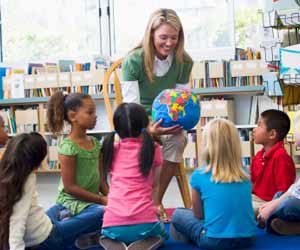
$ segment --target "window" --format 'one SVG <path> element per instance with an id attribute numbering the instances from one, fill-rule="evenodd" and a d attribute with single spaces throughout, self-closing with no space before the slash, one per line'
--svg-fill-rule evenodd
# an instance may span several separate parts
<path id="1" fill-rule="evenodd" d="M 96 54 L 99 55 L 100 39 L 99 30 L 98 7 L 98 1 L 94 0 L 25 0 L 2 0 L 1 3 L 3 26 L 2 24 L 3 40 L 3 56 L 4 62 L 11 63 L 22 61 L 43 60 L 53 60 L 69 58 L 78 58 L 91 56 Z"/>
<path id="2" fill-rule="evenodd" d="M 113 10 L 113 28 L 115 36 L 112 40 L 113 52 L 114 56 L 122 56 L 139 43 L 143 36 L 145 28 L 151 13 L 158 8 L 171 8 L 175 10 L 181 19 L 184 29 L 186 42 L 185 46 L 187 50 L 195 60 L 206 59 L 228 59 L 234 57 L 234 46 L 235 48 L 234 34 L 233 0 L 190 0 L 186 1 L 178 0 L 154 0 L 150 1 L 132 0 L 113 0 L 111 5 Z"/>

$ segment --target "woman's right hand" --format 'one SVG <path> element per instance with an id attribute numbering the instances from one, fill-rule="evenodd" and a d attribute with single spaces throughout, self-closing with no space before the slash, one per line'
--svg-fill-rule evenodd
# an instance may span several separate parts
<path id="1" fill-rule="evenodd" d="M 163 119 L 160 119 L 160 120 L 150 125 L 149 128 L 148 132 L 152 135 L 159 135 L 174 134 L 178 133 L 182 131 L 182 127 L 180 125 L 176 125 L 169 127 L 165 128 L 161 126 Z"/>

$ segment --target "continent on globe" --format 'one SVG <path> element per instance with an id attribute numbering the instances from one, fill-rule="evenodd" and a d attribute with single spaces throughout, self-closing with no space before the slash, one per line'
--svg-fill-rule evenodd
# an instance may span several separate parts
<path id="1" fill-rule="evenodd" d="M 197 95 L 188 89 L 166 89 L 161 92 L 154 100 L 152 107 L 152 118 L 154 122 L 163 119 L 161 126 L 164 127 L 169 127 L 175 125 L 181 125 L 186 131 L 192 128 L 198 123 L 200 116 L 200 104 Z"/>

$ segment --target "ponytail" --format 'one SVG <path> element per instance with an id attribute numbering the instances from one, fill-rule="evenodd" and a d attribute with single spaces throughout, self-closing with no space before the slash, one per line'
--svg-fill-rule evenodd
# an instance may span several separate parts
<path id="1" fill-rule="evenodd" d="M 47 122 L 49 130 L 54 133 L 59 133 L 62 131 L 64 123 L 65 117 L 65 112 L 64 103 L 65 97 L 61 91 L 58 91 L 53 94 L 48 102 L 47 107 Z"/>
<path id="2" fill-rule="evenodd" d="M 151 170 L 154 158 L 155 148 L 153 140 L 151 136 L 147 131 L 147 130 L 143 128 L 142 134 L 143 136 L 143 141 L 140 153 L 140 170 L 143 176 L 146 177 L 149 175 L 150 170 Z"/>
<path id="3" fill-rule="evenodd" d="M 102 160 L 103 166 L 104 178 L 106 178 L 111 168 L 113 156 L 114 150 L 114 145 L 115 131 L 112 131 L 111 133 L 106 136 L 103 142 L 103 145 L 102 150 L 103 156 Z"/>

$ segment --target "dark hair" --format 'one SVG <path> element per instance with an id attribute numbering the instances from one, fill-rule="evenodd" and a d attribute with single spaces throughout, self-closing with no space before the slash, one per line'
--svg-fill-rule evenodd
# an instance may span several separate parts
<path id="1" fill-rule="evenodd" d="M 285 112 L 278 110 L 273 109 L 269 109 L 261 113 L 261 117 L 264 119 L 266 126 L 269 132 L 272 129 L 274 129 L 278 135 L 277 138 L 278 141 L 282 141 L 285 137 L 290 129 L 290 120 L 288 116 Z"/>
<path id="2" fill-rule="evenodd" d="M 107 175 L 111 167 L 113 158 L 114 146 L 114 137 L 116 132 L 121 139 L 128 138 L 137 138 L 142 132 L 143 140 L 139 158 L 140 170 L 143 176 L 147 177 L 152 167 L 154 156 L 154 143 L 151 136 L 146 129 L 149 123 L 149 119 L 145 110 L 141 105 L 134 103 L 124 103 L 119 105 L 114 114 L 113 119 L 113 123 L 116 131 L 111 133 L 105 137 L 103 144 L 103 163 L 105 176 Z"/>
<path id="3" fill-rule="evenodd" d="M 0 249 L 8 249 L 9 229 L 9 222 L 13 209 L 14 204 L 22 198 L 25 182 L 32 171 L 38 168 L 47 153 L 47 143 L 41 135 L 35 132 L 20 134 L 10 140 L 4 153 L 0 163 L 0 240 Z"/>
<path id="4" fill-rule="evenodd" d="M 79 93 L 73 93 L 66 95 L 63 94 L 63 92 L 59 91 L 53 94 L 48 102 L 47 107 L 47 123 L 50 131 L 56 133 L 58 133 L 62 131 L 64 121 L 68 121 L 71 125 L 71 121 L 68 118 L 68 112 L 71 111 L 75 111 L 80 107 L 82 106 L 82 100 L 85 99 L 91 98 L 91 96 L 87 94 Z"/>

